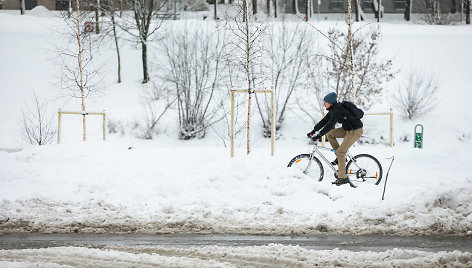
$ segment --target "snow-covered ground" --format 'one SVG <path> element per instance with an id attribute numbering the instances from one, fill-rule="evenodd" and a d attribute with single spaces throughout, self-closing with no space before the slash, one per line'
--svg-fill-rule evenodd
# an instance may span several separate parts
<path id="1" fill-rule="evenodd" d="M 341 250 L 325 250 L 319 251 L 309 250 L 296 246 L 286 246 L 271 244 L 266 246 L 231 248 L 213 246 L 187 249 L 177 248 L 147 247 L 135 248 L 119 247 L 104 249 L 96 249 L 75 247 L 15 250 L 0 250 L 0 267 L 83 267 L 89 266 L 98 267 L 470 267 L 472 263 L 472 253 L 458 251 L 433 253 L 420 251 L 395 249 L 382 252 L 356 252 Z"/>
<path id="2" fill-rule="evenodd" d="M 64 143 L 38 147 L 18 144 L 17 128 L 22 109 L 34 90 L 42 97 L 50 100 L 55 109 L 79 109 L 76 101 L 62 103 L 53 84 L 56 68 L 50 61 L 52 44 L 61 42 L 54 29 L 59 20 L 40 13 L 23 16 L 0 12 L 0 148 L 11 149 L 23 147 L 21 152 L 12 153 L 0 152 L 0 232 L 141 232 L 145 233 L 198 232 L 274 234 L 331 232 L 359 234 L 374 233 L 472 236 L 472 177 L 469 172 L 472 134 L 470 102 L 470 75 L 472 28 L 468 26 L 430 26 L 400 23 L 381 23 L 382 38 L 381 56 L 394 58 L 394 66 L 401 71 L 396 80 L 389 84 L 382 100 L 368 112 L 386 112 L 406 70 L 413 68 L 434 70 L 440 77 L 439 103 L 434 111 L 414 121 L 405 121 L 395 114 L 393 148 L 387 148 L 388 120 L 366 118 L 365 136 L 384 135 L 383 142 L 375 145 L 359 144 L 352 149 L 353 153 L 370 153 L 382 161 L 385 175 L 390 163 L 389 157 L 396 156 L 389 176 L 385 200 L 381 201 L 383 186 L 363 185 L 356 189 L 331 186 L 332 174 L 326 171 L 325 181 L 319 182 L 285 167 L 292 156 L 311 150 L 303 135 L 313 128 L 310 120 L 291 114 L 276 143 L 275 157 L 269 157 L 269 140 L 256 138 L 253 153 L 246 157 L 242 141 L 234 159 L 229 159 L 229 151 L 215 135 L 210 132 L 204 140 L 178 141 L 174 118 L 170 115 L 159 135 L 152 141 L 140 140 L 128 135 L 112 135 L 104 142 L 100 141 L 100 120 L 89 120 L 89 141 L 83 144 L 72 142 L 73 131 L 80 138 L 80 130 L 64 123 Z M 122 50 L 124 65 L 123 84 L 114 84 L 115 60 L 112 49 L 99 51 L 95 57 L 106 64 L 105 72 L 108 89 L 103 95 L 87 100 L 90 111 L 106 109 L 109 119 L 128 120 L 141 112 L 140 50 L 126 44 Z M 413 128 L 417 122 L 425 126 L 425 149 L 411 149 Z M 328 21 L 318 25 L 323 30 L 346 25 Z M 429 258 L 417 253 L 406 252 L 420 258 Z M 182 22 L 168 22 L 182 28 Z M 338 251 L 321 254 L 342 254 Z"/>

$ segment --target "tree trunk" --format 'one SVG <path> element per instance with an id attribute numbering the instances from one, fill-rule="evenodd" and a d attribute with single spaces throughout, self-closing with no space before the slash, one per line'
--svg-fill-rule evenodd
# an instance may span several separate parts
<path id="1" fill-rule="evenodd" d="M 20 0 L 20 11 L 21 15 L 24 15 L 25 13 L 25 0 Z"/>
<path id="2" fill-rule="evenodd" d="M 147 63 L 147 47 L 146 40 L 142 42 L 141 41 L 142 49 L 142 54 L 143 72 L 143 79 L 142 83 L 144 84 L 148 82 L 149 80 L 148 68 Z"/>
<path id="3" fill-rule="evenodd" d="M 306 14 L 305 21 L 308 21 L 309 19 L 309 0 L 305 0 L 306 13 L 304 14 Z"/>
<path id="4" fill-rule="evenodd" d="M 252 0 L 253 6 L 253 13 L 254 15 L 257 14 L 257 0 Z"/>
<path id="5" fill-rule="evenodd" d="M 471 10 L 470 12 L 471 4 L 471 0 L 467 0 L 466 5 L 465 11 L 466 13 L 466 24 L 470 24 L 470 16 Z"/>
<path id="6" fill-rule="evenodd" d="M 246 18 L 245 23 L 246 33 L 245 31 L 246 51 L 246 71 L 248 86 L 248 104 L 247 125 L 247 153 L 249 156 L 250 150 L 250 123 L 251 101 L 251 92 L 252 94 L 251 86 L 250 65 L 250 42 L 249 23 L 247 0 L 243 0 L 243 12 Z"/>
<path id="7" fill-rule="evenodd" d="M 116 24 L 114 14 L 114 12 L 116 11 L 112 10 L 112 18 L 113 32 L 115 43 L 116 50 L 117 54 L 118 74 L 118 83 L 121 83 L 121 64 L 119 47 L 117 34 L 116 29 Z"/>
<path id="8" fill-rule="evenodd" d="M 356 22 L 359 22 L 360 21 L 359 12 L 359 5 L 358 1 L 360 0 L 356 0 L 354 1 L 355 9 L 355 18 Z"/>
<path id="9" fill-rule="evenodd" d="M 98 34 L 100 33 L 99 20 L 99 16 L 100 4 L 100 0 L 97 0 L 96 5 L 95 13 L 96 25 L 95 33 Z"/>
<path id="10" fill-rule="evenodd" d="M 411 1 L 413 0 L 406 0 L 405 9 L 404 18 L 406 21 L 410 21 L 411 19 Z"/>
<path id="11" fill-rule="evenodd" d="M 271 5 L 271 1 L 269 0 L 266 1 L 267 7 L 266 5 L 267 11 L 267 16 L 270 17 L 271 13 L 270 7 Z"/>
<path id="12" fill-rule="evenodd" d="M 278 5 L 277 0 L 273 0 L 274 8 L 274 18 L 277 18 L 277 3 Z"/>
<path id="13" fill-rule="evenodd" d="M 216 0 L 214 0 L 214 20 L 217 20 L 218 19 L 217 14 L 217 5 L 218 1 Z"/>

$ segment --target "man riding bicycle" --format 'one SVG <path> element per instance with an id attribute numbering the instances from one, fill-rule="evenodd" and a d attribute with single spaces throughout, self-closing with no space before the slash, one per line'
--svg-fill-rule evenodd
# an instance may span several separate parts
<path id="1" fill-rule="evenodd" d="M 337 158 L 331 163 L 334 165 L 338 164 L 337 180 L 333 183 L 339 186 L 349 182 L 346 172 L 346 160 L 345 156 L 348 149 L 363 135 L 363 124 L 360 118 L 355 117 L 352 112 L 347 109 L 343 104 L 337 102 L 337 95 L 335 92 L 331 92 L 324 97 L 324 107 L 328 110 L 328 114 L 319 122 L 315 125 L 313 130 L 306 135 L 313 140 L 320 140 L 322 136 L 327 134 L 328 140 L 335 152 Z M 335 125 L 337 122 L 342 124 L 342 127 L 334 129 Z M 344 139 L 340 146 L 336 138 L 344 138 Z M 315 134 L 319 129 L 320 131 L 316 136 Z"/>

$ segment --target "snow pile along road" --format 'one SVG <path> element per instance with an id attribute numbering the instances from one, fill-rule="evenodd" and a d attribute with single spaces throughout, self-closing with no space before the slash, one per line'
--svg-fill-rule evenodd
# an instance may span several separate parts
<path id="1" fill-rule="evenodd" d="M 472 153 L 470 149 L 441 147 L 421 151 L 410 148 L 364 147 L 353 148 L 353 153 L 369 152 L 381 159 L 386 170 L 388 164 L 386 157 L 395 154 L 397 158 L 390 175 L 385 200 L 381 201 L 383 185 L 363 185 L 355 189 L 348 186 L 332 186 L 332 173 L 326 172 L 325 180 L 319 182 L 285 166 L 294 154 L 302 152 L 307 148 L 279 149 L 275 158 L 263 157 L 268 151 L 254 152 L 254 156 L 229 159 L 227 149 L 213 148 L 150 148 L 138 145 L 130 150 L 123 144 L 107 142 L 100 144 L 92 144 L 31 147 L 19 153 L 0 153 L 0 231 L 5 232 L 125 232 L 158 233 L 188 232 L 199 233 L 304 234 L 327 232 L 358 234 L 380 233 L 393 234 L 423 234 L 472 235 L 472 180 L 464 163 L 455 159 L 465 159 Z M 455 158 L 443 158 L 449 154 L 455 154 Z"/>
<path id="2" fill-rule="evenodd" d="M 271 244 L 267 246 L 232 248 L 212 246 L 208 247 L 183 249 L 177 248 L 150 247 L 146 248 L 125 248 L 121 247 L 104 249 L 96 249 L 75 247 L 13 250 L 0 250 L 0 267 L 73 267 L 82 266 L 105 267 L 236 267 L 446 267 L 470 267 L 472 263 L 472 253 L 465 253 L 457 251 L 436 253 L 419 251 L 394 249 L 383 252 L 356 252 L 341 250 L 325 250 L 319 251 L 307 250 L 297 246 L 286 246 Z"/>

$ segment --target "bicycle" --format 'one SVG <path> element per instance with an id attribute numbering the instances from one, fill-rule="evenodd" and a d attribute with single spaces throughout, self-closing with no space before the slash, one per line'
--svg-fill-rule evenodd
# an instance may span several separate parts
<path id="1" fill-rule="evenodd" d="M 379 161 L 374 156 L 367 154 L 360 154 L 353 156 L 348 151 L 346 154 L 347 161 L 346 168 L 346 173 L 348 176 L 350 186 L 356 188 L 359 184 L 364 182 L 377 185 L 379 184 L 382 178 L 382 167 Z M 301 154 L 296 156 L 289 162 L 288 167 L 294 167 L 302 171 L 306 175 L 313 177 L 319 181 L 322 181 L 324 176 L 324 168 L 320 160 L 314 154 L 318 154 L 323 161 L 334 171 L 335 178 L 337 178 L 337 170 L 325 156 L 321 153 L 320 149 L 336 152 L 334 149 L 323 147 L 318 145 L 317 141 L 314 141 L 313 151 L 309 154 Z"/>

